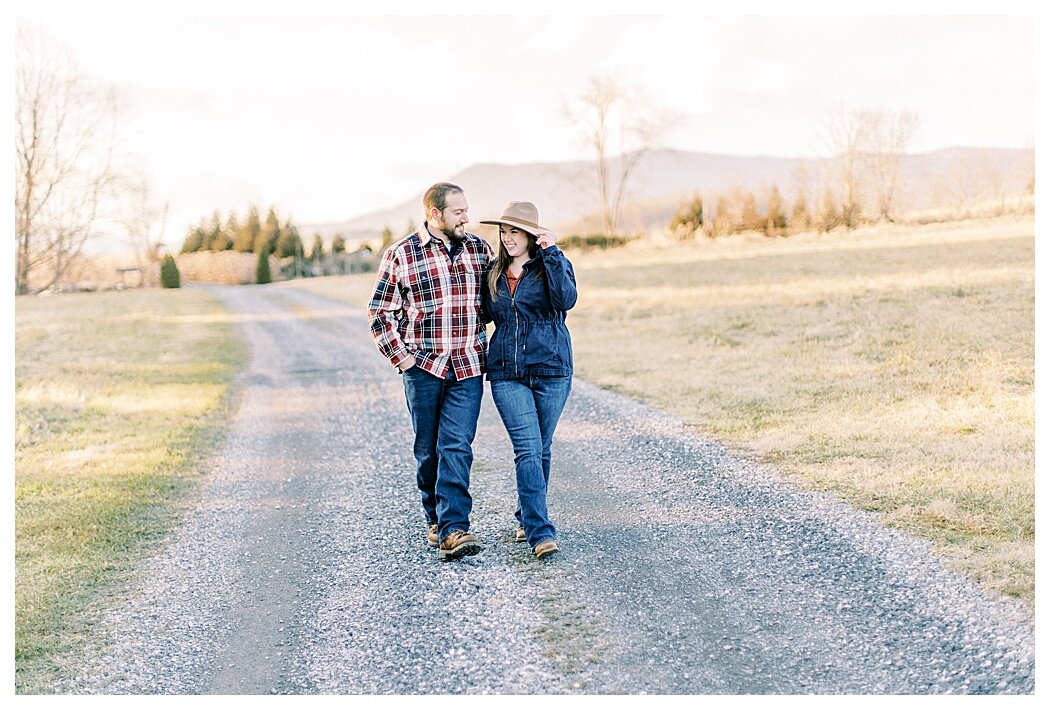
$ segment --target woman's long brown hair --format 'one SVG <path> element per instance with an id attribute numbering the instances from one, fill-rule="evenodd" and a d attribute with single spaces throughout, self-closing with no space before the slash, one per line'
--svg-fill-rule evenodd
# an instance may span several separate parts
<path id="1" fill-rule="evenodd" d="M 502 231 L 505 227 L 501 224 L 499 227 L 500 231 L 498 237 L 499 244 L 497 256 L 490 271 L 487 282 L 492 301 L 498 300 L 497 288 L 499 276 L 505 272 L 509 266 L 512 260 L 502 241 Z M 535 236 L 518 228 L 527 235 L 528 243 L 528 251 L 530 259 L 535 257 L 538 250 Z"/>

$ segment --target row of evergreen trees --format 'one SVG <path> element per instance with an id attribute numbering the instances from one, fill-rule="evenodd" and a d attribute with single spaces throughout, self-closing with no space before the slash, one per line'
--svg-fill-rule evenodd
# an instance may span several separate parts
<path id="1" fill-rule="evenodd" d="M 246 253 L 268 253 L 281 258 L 303 254 L 303 246 L 298 228 L 288 217 L 282 225 L 275 209 L 271 207 L 265 219 L 261 220 L 258 208 L 252 204 L 248 209 L 246 218 L 242 222 L 234 212 L 224 222 L 217 209 L 210 218 L 204 219 L 199 225 L 189 228 L 180 253 L 208 251 L 216 252 L 229 250 Z"/>
<path id="2" fill-rule="evenodd" d="M 233 212 L 224 222 L 217 209 L 210 218 L 203 219 L 200 224 L 189 228 L 180 253 L 211 251 L 215 252 L 231 250 L 245 253 L 272 254 L 278 258 L 297 256 L 316 264 L 322 262 L 326 256 L 323 239 L 319 233 L 315 233 L 309 251 L 305 251 L 298 227 L 288 218 L 282 224 L 275 208 L 271 207 L 265 219 L 261 220 L 258 208 L 253 205 L 248 208 L 247 215 L 243 221 Z M 330 244 L 329 255 L 334 256 L 346 253 L 346 239 L 337 233 Z"/>
<path id="3" fill-rule="evenodd" d="M 701 230 L 709 236 L 725 235 L 746 232 L 760 232 L 772 236 L 814 229 L 825 232 L 848 223 L 839 203 L 830 192 L 826 192 L 818 204 L 811 206 L 804 192 L 800 191 L 789 209 L 778 188 L 773 186 L 766 190 L 763 209 L 759 209 L 757 195 L 738 187 L 714 195 L 712 200 L 704 200 L 698 195 L 683 203 L 670 222 L 672 232 L 685 236 Z M 710 214 L 704 214 L 705 207 Z"/>

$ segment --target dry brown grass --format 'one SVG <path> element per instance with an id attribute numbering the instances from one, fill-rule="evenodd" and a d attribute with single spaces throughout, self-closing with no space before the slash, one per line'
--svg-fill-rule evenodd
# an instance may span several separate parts
<path id="1" fill-rule="evenodd" d="M 806 235 L 785 240 L 757 238 L 654 249 L 639 246 L 614 252 L 582 254 L 575 259 L 582 297 L 571 321 L 579 376 L 669 409 L 693 421 L 703 431 L 800 476 L 808 485 L 835 493 L 859 507 L 880 512 L 886 522 L 930 538 L 961 569 L 998 590 L 1032 600 L 1034 585 L 1034 226 L 1031 217 L 908 228 L 887 227 L 822 236 Z"/>
<path id="2" fill-rule="evenodd" d="M 88 255 L 75 258 L 61 280 L 61 285 L 75 286 L 77 290 L 104 291 L 119 288 L 160 287 L 160 262 L 140 261 L 129 255 Z M 174 255 L 183 285 L 192 283 L 255 284 L 258 255 L 231 251 L 214 252 L 204 251 L 192 253 Z M 35 293 L 44 287 L 50 277 L 50 273 L 39 269 L 30 274 L 31 291 Z M 281 260 L 271 255 L 269 259 L 272 282 L 282 280 Z M 119 274 L 118 268 L 140 267 L 142 271 Z"/>
<path id="3" fill-rule="evenodd" d="M 931 539 L 952 564 L 996 590 L 1034 601 L 1034 222 L 1031 216 L 911 227 L 880 227 L 827 235 L 806 234 L 787 238 L 739 237 L 660 246 L 644 241 L 616 251 L 572 254 L 582 295 L 570 318 L 578 376 L 672 411 L 693 422 L 701 433 L 735 445 L 742 453 L 776 464 L 804 485 L 831 492 L 858 507 L 878 512 L 887 523 Z M 371 275 L 296 283 L 364 307 L 371 285 Z"/>

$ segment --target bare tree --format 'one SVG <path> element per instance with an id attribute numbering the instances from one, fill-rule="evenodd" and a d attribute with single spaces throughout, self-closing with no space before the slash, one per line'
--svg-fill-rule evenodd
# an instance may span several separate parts
<path id="1" fill-rule="evenodd" d="M 127 242 L 134 252 L 137 266 L 143 270 L 149 263 L 161 261 L 169 206 L 167 202 L 160 204 L 154 199 L 147 177 L 140 175 L 128 181 L 126 191 L 127 201 L 124 213 L 120 220 L 126 234 Z"/>
<path id="2" fill-rule="evenodd" d="M 1025 149 L 1008 170 L 1006 182 L 1010 184 L 1014 200 L 1013 210 L 1024 212 L 1030 207 L 1035 208 L 1031 199 L 1035 192 L 1035 151 L 1030 145 L 1026 145 Z"/>
<path id="3" fill-rule="evenodd" d="M 1000 214 L 1004 211 L 1005 196 L 1004 177 L 1002 168 L 994 156 L 994 151 L 986 149 L 964 152 L 950 162 L 945 173 L 950 187 L 952 200 L 956 216 L 969 217 L 991 211 L 993 205 L 998 203 Z"/>
<path id="4" fill-rule="evenodd" d="M 840 107 L 833 112 L 826 125 L 826 141 L 834 156 L 834 166 L 833 175 L 838 189 L 834 191 L 839 195 L 841 219 L 848 230 L 856 226 L 861 213 L 860 200 L 863 163 L 862 158 L 862 116 L 860 111 L 849 111 Z M 825 190 L 826 195 L 830 188 Z"/>
<path id="5" fill-rule="evenodd" d="M 1035 152 L 1034 147 L 1026 147 L 1026 151 L 1020 163 L 1020 173 L 1023 177 L 1023 194 L 1028 195 L 1034 195 L 1035 191 L 1036 169 Z"/>
<path id="6" fill-rule="evenodd" d="M 613 76 L 591 76 L 585 89 L 570 104 L 566 110 L 569 120 L 582 129 L 586 143 L 594 150 L 598 193 L 603 232 L 608 235 L 616 234 L 619 228 L 628 181 L 634 169 L 645 154 L 654 148 L 673 121 L 668 113 L 655 110 L 643 96 L 638 88 L 629 86 Z"/>
<path id="7" fill-rule="evenodd" d="M 857 113 L 857 121 L 860 134 L 860 147 L 873 187 L 878 221 L 892 221 L 891 211 L 899 183 L 904 154 L 919 125 L 918 115 L 911 112 L 882 109 L 866 109 Z"/>
<path id="8" fill-rule="evenodd" d="M 38 276 L 42 289 L 59 281 L 102 219 L 106 218 L 119 182 L 114 160 L 119 112 L 115 93 L 94 87 L 79 73 L 68 53 L 34 30 L 19 28 L 17 39 L 15 84 L 16 98 L 15 152 L 16 162 L 15 198 L 16 294 L 29 293 L 31 272 Z"/>

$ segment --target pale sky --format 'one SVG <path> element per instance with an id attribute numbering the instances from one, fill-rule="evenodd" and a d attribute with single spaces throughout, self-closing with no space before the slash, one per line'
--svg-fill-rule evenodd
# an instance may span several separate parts
<path id="1" fill-rule="evenodd" d="M 398 203 L 477 162 L 520 163 L 589 158 L 576 129 L 563 118 L 563 107 L 594 72 L 613 72 L 646 89 L 652 103 L 675 111 L 682 119 L 664 141 L 669 147 L 729 154 L 803 156 L 825 153 L 822 132 L 834 108 L 882 107 L 916 112 L 921 120 L 913 152 L 955 146 L 1033 147 L 1035 136 L 1035 23 L 1033 17 L 919 16 L 516 16 L 75 16 L 60 14 L 20 18 L 65 44 L 87 76 L 119 87 L 132 108 L 127 135 L 156 192 L 172 202 L 167 244 L 178 247 L 186 226 L 218 209 L 243 215 L 248 203 L 275 207 L 301 225 L 343 220 Z"/>

